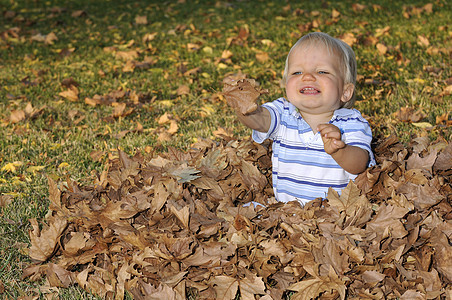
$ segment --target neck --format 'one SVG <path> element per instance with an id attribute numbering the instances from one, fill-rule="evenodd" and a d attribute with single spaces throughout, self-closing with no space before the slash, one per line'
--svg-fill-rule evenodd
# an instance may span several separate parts
<path id="1" fill-rule="evenodd" d="M 301 112 L 300 113 L 301 115 L 305 121 L 306 121 L 313 131 L 313 132 L 317 132 L 317 126 L 320 124 L 324 124 L 329 122 L 332 118 L 334 114 L 331 112 L 323 114 L 308 114 Z"/>

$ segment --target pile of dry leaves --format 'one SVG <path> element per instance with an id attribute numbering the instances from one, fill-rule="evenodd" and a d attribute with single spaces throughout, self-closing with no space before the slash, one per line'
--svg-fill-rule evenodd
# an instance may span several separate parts
<path id="1" fill-rule="evenodd" d="M 36 262 L 24 270 L 24 278 L 39 279 L 45 276 L 46 280 L 40 290 L 48 293 L 76 284 L 88 291 L 106 298 L 123 299 L 126 291 L 136 299 L 235 299 L 239 293 L 241 299 L 280 299 L 289 295 L 291 299 L 384 299 L 438 299 L 452 296 L 451 205 L 452 144 L 442 141 L 430 143 L 427 138 L 417 138 L 407 147 L 392 137 L 380 141 L 375 150 L 378 164 L 362 174 L 339 195 L 331 190 L 326 200 L 316 200 L 303 207 L 296 203 L 277 203 L 272 196 L 270 150 L 268 145 L 258 145 L 248 140 L 200 141 L 188 153 L 173 149 L 167 153 L 147 158 L 139 154 L 129 157 L 120 151 L 118 158 L 109 161 L 108 167 L 91 186 L 80 186 L 69 180 L 59 186 L 49 178 L 50 203 L 49 212 L 43 225 L 31 219 L 29 256 Z M 250 201 L 260 202 L 266 206 L 243 206 Z"/>

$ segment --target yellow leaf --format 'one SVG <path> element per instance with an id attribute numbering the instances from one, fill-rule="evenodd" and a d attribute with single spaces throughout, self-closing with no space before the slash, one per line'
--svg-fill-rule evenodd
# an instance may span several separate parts
<path id="1" fill-rule="evenodd" d="M 66 162 L 63 162 L 59 164 L 58 168 L 60 169 L 68 167 L 70 165 Z"/>
<path id="2" fill-rule="evenodd" d="M 209 116 L 215 112 L 215 108 L 211 105 L 207 104 L 202 107 L 202 111 L 208 116 Z"/>
<path id="3" fill-rule="evenodd" d="M 418 122 L 416 123 L 411 123 L 415 126 L 419 128 L 425 129 L 427 128 L 431 128 L 434 126 L 427 122 Z"/>
<path id="4" fill-rule="evenodd" d="M 169 107 L 173 106 L 173 101 L 171 100 L 162 100 L 158 101 L 158 103 L 164 106 Z"/>
<path id="5" fill-rule="evenodd" d="M 261 43 L 267 46 L 273 46 L 274 44 L 271 40 L 267 39 L 263 39 L 262 41 L 261 39 Z"/>
<path id="6" fill-rule="evenodd" d="M 31 166 L 26 169 L 27 172 L 35 174 L 40 171 L 44 169 L 46 167 L 44 166 Z"/>
<path id="7" fill-rule="evenodd" d="M 16 168 L 22 166 L 23 164 L 23 163 L 19 161 L 14 161 L 16 162 L 8 163 L 2 167 L 1 171 L 4 171 L 14 173 L 16 172 Z"/>
<path id="8" fill-rule="evenodd" d="M 213 49 L 211 47 L 207 46 L 203 48 L 203 52 L 207 54 L 213 54 Z"/>
<path id="9" fill-rule="evenodd" d="M 223 63 L 219 63 L 217 66 L 217 68 L 221 70 L 222 69 L 226 69 L 228 66 L 227 65 Z"/>

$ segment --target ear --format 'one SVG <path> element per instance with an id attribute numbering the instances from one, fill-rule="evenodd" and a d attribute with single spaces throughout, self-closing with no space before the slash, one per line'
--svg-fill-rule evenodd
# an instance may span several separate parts
<path id="1" fill-rule="evenodd" d="M 352 97 L 354 92 L 355 86 L 351 83 L 349 83 L 344 86 L 343 93 L 341 99 L 342 102 L 344 103 L 348 102 Z"/>

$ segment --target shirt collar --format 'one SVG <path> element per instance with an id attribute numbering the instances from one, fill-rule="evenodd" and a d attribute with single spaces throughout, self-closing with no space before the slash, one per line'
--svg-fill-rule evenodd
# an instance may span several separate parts
<path id="1" fill-rule="evenodd" d="M 334 111 L 333 117 L 332 119 L 340 118 L 341 117 L 345 117 L 353 115 L 353 109 L 343 108 L 341 108 Z M 296 107 L 286 99 L 284 99 L 288 108 L 289 108 L 289 114 L 290 114 L 296 117 L 302 118 L 301 115 Z"/>
<path id="2" fill-rule="evenodd" d="M 353 115 L 353 109 L 343 108 L 341 108 L 334 111 L 333 118 L 341 117 L 345 117 Z"/>

